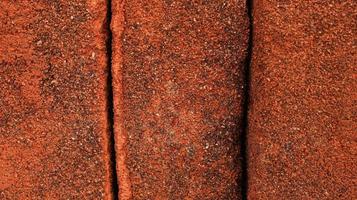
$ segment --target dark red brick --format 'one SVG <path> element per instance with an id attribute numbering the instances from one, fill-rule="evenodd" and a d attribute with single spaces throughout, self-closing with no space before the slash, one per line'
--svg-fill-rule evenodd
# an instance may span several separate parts
<path id="1" fill-rule="evenodd" d="M 113 73 L 116 146 L 119 181 L 119 199 L 241 199 L 240 188 L 241 165 L 239 147 L 239 136 L 242 130 L 243 70 L 247 53 L 248 29 L 248 19 L 246 6 L 244 0 L 212 1 L 189 1 L 185 0 L 171 1 L 154 0 L 150 1 L 131 0 L 131 1 L 113 1 Z"/>
<path id="2" fill-rule="evenodd" d="M 339 1 L 328 0 L 324 1 L 308 1 L 292 0 L 288 1 L 266 0 L 255 0 L 253 16 L 254 20 L 253 57 L 251 72 L 251 101 L 249 119 L 249 186 L 248 199 L 357 199 L 356 180 L 357 165 L 356 158 L 356 87 L 356 48 L 355 44 L 356 28 L 356 1 L 351 0 Z"/>
<path id="3" fill-rule="evenodd" d="M 0 199 L 112 199 L 109 168 L 108 128 L 106 94 L 106 79 L 108 71 L 106 63 L 106 54 L 104 24 L 106 16 L 106 0 L 79 0 L 33 1 L 29 0 L 15 1 L 4 0 L 0 2 L 0 147 Z"/>

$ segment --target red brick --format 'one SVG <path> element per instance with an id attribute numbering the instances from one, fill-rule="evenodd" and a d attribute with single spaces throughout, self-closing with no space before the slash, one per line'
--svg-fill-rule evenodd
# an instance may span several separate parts
<path id="1" fill-rule="evenodd" d="M 356 32 L 355 14 L 356 8 L 356 2 L 352 0 L 338 1 L 302 1 L 298 0 L 280 1 L 255 0 L 253 16 L 254 20 L 254 40 L 253 57 L 251 72 L 251 101 L 249 119 L 249 186 L 248 199 L 357 199 L 355 175 L 357 171 L 356 152 L 356 127 L 355 106 L 357 85 L 355 81 L 356 75 L 356 49 L 354 45 Z"/>
<path id="2" fill-rule="evenodd" d="M 187 1 L 183 0 L 173 1 L 169 0 L 163 1 L 158 0 L 146 1 L 134 0 L 130 1 L 113 1 L 113 74 L 117 163 L 119 182 L 119 199 L 240 199 L 241 155 L 239 151 L 239 136 L 242 130 L 243 70 L 247 53 L 248 23 L 245 1 L 241 0 L 215 1 Z"/>
<path id="3" fill-rule="evenodd" d="M 106 79 L 107 75 L 106 54 L 104 25 L 106 14 L 106 1 L 102 0 L 43 1 L 21 0 L 23 1 L 0 1 L 0 8 L 0 155 L 0 199 L 112 199 L 109 168 L 107 107 L 106 98 Z"/>

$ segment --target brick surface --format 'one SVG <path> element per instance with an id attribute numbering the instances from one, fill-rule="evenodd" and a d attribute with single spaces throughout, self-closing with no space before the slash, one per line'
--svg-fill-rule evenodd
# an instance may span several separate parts
<path id="1" fill-rule="evenodd" d="M 352 0 L 340 1 L 327 0 L 323 1 L 308 1 L 292 0 L 288 1 L 262 0 L 255 0 L 253 16 L 254 20 L 254 40 L 253 57 L 251 71 L 251 101 L 249 119 L 249 199 L 357 199 L 356 180 L 357 165 L 356 154 L 356 96 L 356 47 L 355 43 L 356 29 L 356 2 Z"/>
<path id="2" fill-rule="evenodd" d="M 112 199 L 111 192 L 108 151 L 108 132 L 106 96 L 106 79 L 107 73 L 105 40 L 106 34 L 103 28 L 106 15 L 106 0 L 78 0 L 34 1 L 28 0 L 16 1 L 2 0 L 0 4 L 0 139 L 0 199 Z"/>
<path id="3" fill-rule="evenodd" d="M 239 136 L 241 132 L 243 89 L 243 71 L 248 39 L 248 19 L 245 2 L 241 0 L 215 1 L 167 1 L 155 0 L 149 1 L 129 0 L 127 1 L 113 1 L 113 74 L 117 163 L 119 179 L 119 198 L 124 199 L 241 199 L 239 182 L 241 173 L 239 145 Z"/>

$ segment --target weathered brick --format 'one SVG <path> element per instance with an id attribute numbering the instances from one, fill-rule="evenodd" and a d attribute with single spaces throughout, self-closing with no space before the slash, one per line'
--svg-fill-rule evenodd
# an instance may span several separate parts
<path id="1" fill-rule="evenodd" d="M 5 0 L 0 2 L 0 143 L 0 199 L 112 199 L 109 168 L 108 128 L 106 95 L 107 61 L 105 42 L 106 36 L 104 29 L 104 24 L 106 17 L 106 0 L 76 0 L 36 1 L 32 0 L 12 1 Z"/>
<path id="2" fill-rule="evenodd" d="M 241 173 L 239 139 L 242 129 L 243 74 L 248 43 L 248 20 L 246 4 L 244 0 L 212 1 L 167 1 L 155 0 L 149 1 L 132 0 L 128 1 L 113 1 L 113 74 L 116 146 L 119 183 L 119 199 L 241 199 L 240 188 L 240 177 Z"/>
<path id="3" fill-rule="evenodd" d="M 355 107 L 356 95 L 356 48 L 355 44 L 356 28 L 356 2 L 352 0 L 338 1 L 302 1 L 298 0 L 282 1 L 255 0 L 253 16 L 254 20 L 254 31 L 253 40 L 254 46 L 251 73 L 251 101 L 249 119 L 249 186 L 248 199 L 356 199 L 356 174 L 357 170 L 356 153 L 356 111 Z"/>

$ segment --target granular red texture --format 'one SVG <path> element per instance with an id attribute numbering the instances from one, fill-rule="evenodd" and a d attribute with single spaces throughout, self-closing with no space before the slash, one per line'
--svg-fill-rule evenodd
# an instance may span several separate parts
<path id="1" fill-rule="evenodd" d="M 253 14 L 254 21 L 253 50 L 253 57 L 251 71 L 251 101 L 249 117 L 249 184 L 248 199 L 357 199 L 356 181 L 357 167 L 356 100 L 357 95 L 356 70 L 357 63 L 356 38 L 356 1 L 352 0 L 336 1 L 337 0 L 310 1 L 292 0 L 288 1 L 266 0 L 255 0 Z"/>
<path id="2" fill-rule="evenodd" d="M 216 200 L 241 199 L 239 182 L 241 173 L 239 145 L 239 136 L 242 130 L 243 70 L 247 52 L 248 30 L 248 19 L 245 0 L 209 1 L 174 0 L 153 0 L 149 1 L 135 0 L 120 1 L 116 0 L 113 3 L 113 74 L 117 163 L 119 182 L 119 199 L 212 199 Z"/>
<path id="3" fill-rule="evenodd" d="M 106 14 L 106 0 L 55 0 L 51 1 L 39 0 L 23 0 L 19 1 L 1 0 L 0 5 L 0 145 L 0 199 L 112 199 L 109 168 L 107 107 L 106 98 L 106 81 L 107 73 L 105 40 L 106 36 L 104 29 Z"/>

